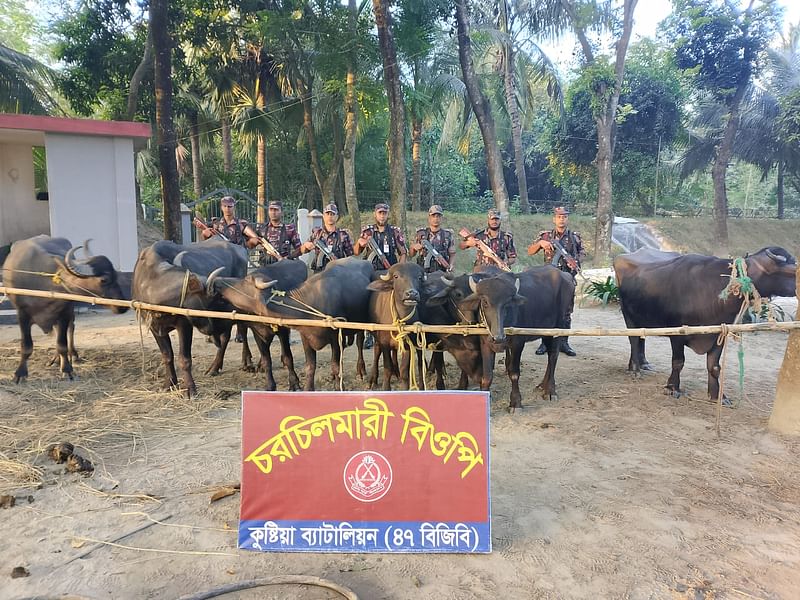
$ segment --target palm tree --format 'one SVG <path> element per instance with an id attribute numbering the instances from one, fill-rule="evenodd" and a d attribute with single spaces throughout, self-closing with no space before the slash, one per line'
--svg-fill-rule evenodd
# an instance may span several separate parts
<path id="1" fill-rule="evenodd" d="M 55 88 L 55 74 L 51 69 L 27 55 L 0 44 L 0 112 L 31 114 L 50 114 L 54 113 L 65 114 L 57 99 L 51 94 L 51 90 Z"/>
<path id="2" fill-rule="evenodd" d="M 764 180 L 774 169 L 777 173 L 777 215 L 779 219 L 784 218 L 784 194 L 785 176 L 789 173 L 796 181 L 800 174 L 800 149 L 795 140 L 789 139 L 781 133 L 781 125 L 787 112 L 794 112 L 792 105 L 787 103 L 794 95 L 800 93 L 800 26 L 792 26 L 778 49 L 769 49 L 767 55 L 766 78 L 749 83 L 744 92 L 739 111 L 739 123 L 732 145 L 732 156 L 758 167 Z M 710 166 L 716 157 L 716 150 L 723 139 L 726 128 L 727 108 L 708 93 L 699 97 L 691 124 L 689 141 L 679 161 L 681 179 Z"/>

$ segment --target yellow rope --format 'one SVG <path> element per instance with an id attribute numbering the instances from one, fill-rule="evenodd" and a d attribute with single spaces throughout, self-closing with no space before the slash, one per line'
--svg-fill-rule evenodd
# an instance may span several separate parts
<path id="1" fill-rule="evenodd" d="M 409 364 L 409 390 L 419 390 L 416 373 L 416 366 L 413 353 L 415 345 L 409 338 L 411 331 L 405 329 L 405 325 L 416 313 L 417 305 L 406 317 L 400 318 L 396 310 L 394 289 L 390 294 L 390 307 L 393 326 L 397 328 L 396 332 L 391 333 L 392 338 L 397 345 L 398 349 L 398 363 L 405 351 L 408 351 L 410 355 Z"/>

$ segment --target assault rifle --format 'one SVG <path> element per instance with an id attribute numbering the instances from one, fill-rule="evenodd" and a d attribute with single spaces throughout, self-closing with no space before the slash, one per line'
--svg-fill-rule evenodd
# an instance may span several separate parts
<path id="1" fill-rule="evenodd" d="M 264 238 L 259 236 L 258 241 L 266 252 L 268 254 L 280 262 L 283 258 L 277 250 L 269 241 Z"/>
<path id="2" fill-rule="evenodd" d="M 425 269 L 429 269 L 431 260 L 435 259 L 439 265 L 443 267 L 446 270 L 450 270 L 450 264 L 438 250 L 437 251 L 429 239 L 424 239 L 420 241 L 427 253 L 424 262 Z"/>
<path id="3" fill-rule="evenodd" d="M 380 261 L 385 269 L 389 269 L 391 266 L 390 262 L 380 248 L 378 244 L 370 234 L 366 239 L 366 243 L 369 247 L 372 252 Z M 391 231 L 387 234 L 392 235 Z"/>
<path id="4" fill-rule="evenodd" d="M 315 247 L 319 249 L 330 261 L 336 260 L 336 256 L 333 253 L 330 247 L 325 244 L 318 238 L 314 243 Z"/>
<path id="5" fill-rule="evenodd" d="M 553 247 L 554 253 L 551 263 L 552 265 L 557 267 L 560 259 L 563 258 L 568 267 L 572 270 L 577 271 L 578 269 L 578 265 L 576 259 L 569 255 L 558 239 L 550 239 L 550 232 L 546 232 L 542 234 L 542 239 L 550 242 Z"/>
<path id="6" fill-rule="evenodd" d="M 226 241 L 230 242 L 230 239 L 218 230 L 210 227 L 201 219 L 199 215 L 196 215 L 193 220 L 194 225 L 201 231 L 208 230 L 212 231 L 213 234 L 219 236 Z"/>
<path id="7" fill-rule="evenodd" d="M 485 256 L 486 256 L 491 260 L 501 269 L 511 273 L 511 269 L 506 262 L 501 259 L 485 242 L 475 237 L 475 232 L 471 232 L 463 227 L 458 231 L 462 238 L 467 239 L 472 238 Z"/>

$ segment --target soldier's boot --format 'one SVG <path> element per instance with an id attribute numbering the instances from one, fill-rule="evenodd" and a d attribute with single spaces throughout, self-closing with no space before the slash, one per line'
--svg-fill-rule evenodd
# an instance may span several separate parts
<path id="1" fill-rule="evenodd" d="M 560 351 L 568 356 L 573 357 L 577 354 L 575 350 L 571 348 L 568 341 L 570 337 L 566 336 L 561 339 L 561 344 Z M 565 321 L 565 328 L 570 330 L 571 326 L 571 314 L 567 314 Z"/>
<path id="2" fill-rule="evenodd" d="M 374 344 L 374 337 L 371 331 L 365 331 L 364 341 L 363 346 L 364 349 L 369 349 L 373 348 Z"/>
<path id="3" fill-rule="evenodd" d="M 543 355 L 547 353 L 547 349 L 544 343 L 545 342 L 541 342 L 539 347 L 536 349 L 535 354 L 538 355 Z"/>

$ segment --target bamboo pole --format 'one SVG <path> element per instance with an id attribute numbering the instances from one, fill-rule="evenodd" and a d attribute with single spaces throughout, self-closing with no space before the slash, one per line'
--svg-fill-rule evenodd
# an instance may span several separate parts
<path id="1" fill-rule="evenodd" d="M 159 312 L 194 317 L 217 318 L 290 327 L 327 327 L 337 329 L 354 329 L 374 331 L 397 331 L 397 327 L 392 324 L 350 322 L 334 319 L 294 319 L 245 314 L 234 311 L 227 312 L 192 309 L 151 304 L 135 300 L 117 300 L 51 291 L 18 289 L 0 286 L 0 294 L 32 296 L 81 302 L 93 305 L 126 307 L 135 310 Z M 600 337 L 609 336 L 640 337 L 707 334 L 732 333 L 747 333 L 769 331 L 788 331 L 800 328 L 800 321 L 743 324 L 665 327 L 659 328 L 607 329 L 589 328 L 583 329 L 527 328 L 509 327 L 505 328 L 506 335 L 545 336 L 566 336 Z M 414 323 L 404 325 L 402 329 L 415 333 L 432 333 L 456 335 L 487 335 L 488 331 L 482 325 L 434 325 Z"/>

